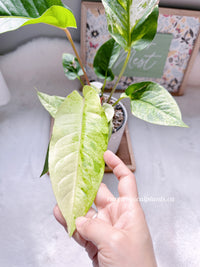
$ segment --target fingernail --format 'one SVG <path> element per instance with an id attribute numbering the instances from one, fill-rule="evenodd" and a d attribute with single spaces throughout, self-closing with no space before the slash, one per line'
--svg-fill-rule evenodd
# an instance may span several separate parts
<path id="1" fill-rule="evenodd" d="M 93 219 L 95 219 L 97 217 L 97 213 L 95 213 L 92 218 Z"/>
<path id="2" fill-rule="evenodd" d="M 76 226 L 80 226 L 86 222 L 87 220 L 87 218 L 83 216 L 82 217 L 78 217 L 76 220 Z"/>

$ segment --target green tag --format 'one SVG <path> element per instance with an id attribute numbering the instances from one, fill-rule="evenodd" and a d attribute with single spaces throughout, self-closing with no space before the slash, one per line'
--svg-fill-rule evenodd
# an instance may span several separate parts
<path id="1" fill-rule="evenodd" d="M 129 61 L 126 69 L 123 76 L 131 77 L 135 77 L 156 78 L 160 78 L 162 77 L 171 42 L 173 38 L 172 34 L 157 33 L 153 41 L 148 47 L 141 51 L 137 51 L 133 50 Z M 122 67 L 126 57 L 126 53 L 123 51 L 118 58 L 112 69 L 113 73 L 118 76 Z"/>

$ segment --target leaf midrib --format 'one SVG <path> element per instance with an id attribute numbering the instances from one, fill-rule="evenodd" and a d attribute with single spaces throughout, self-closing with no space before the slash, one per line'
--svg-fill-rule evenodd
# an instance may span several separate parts
<path id="1" fill-rule="evenodd" d="M 71 213 L 73 216 L 73 213 L 75 201 L 74 201 L 75 199 L 78 179 L 78 172 L 80 156 L 80 152 L 81 148 L 82 140 L 83 126 L 83 114 L 85 102 L 85 100 L 83 97 L 82 102 L 83 100 L 82 105 L 82 106 L 80 114 L 81 114 L 81 119 L 80 123 L 81 127 L 80 126 L 81 130 L 79 136 L 79 147 L 77 151 L 77 162 L 76 177 L 74 181 L 74 187 L 73 187 L 74 189 L 72 198 L 73 200 L 72 202 Z M 73 217 L 72 219 L 74 219 Z"/>
<path id="2" fill-rule="evenodd" d="M 11 16 L 12 14 L 8 9 L 6 5 L 2 2 L 1 1 L 2 5 L 2 6 L 5 10 L 5 12 L 9 13 Z"/>

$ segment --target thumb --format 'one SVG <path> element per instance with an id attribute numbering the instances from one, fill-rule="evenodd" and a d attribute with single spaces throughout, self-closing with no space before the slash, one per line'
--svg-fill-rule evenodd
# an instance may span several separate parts
<path id="1" fill-rule="evenodd" d="M 76 219 L 76 224 L 77 230 L 82 237 L 87 240 L 90 241 L 98 247 L 99 246 L 103 243 L 105 243 L 114 230 L 112 226 L 107 223 L 103 221 L 98 218 L 92 219 L 93 218 L 80 217 Z"/>

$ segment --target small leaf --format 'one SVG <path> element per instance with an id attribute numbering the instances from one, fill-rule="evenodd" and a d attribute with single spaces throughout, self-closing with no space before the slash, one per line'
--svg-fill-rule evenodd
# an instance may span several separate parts
<path id="1" fill-rule="evenodd" d="M 154 9 L 157 7 L 158 0 L 129 0 L 125 1 L 113 0 L 102 0 L 105 9 L 107 20 L 108 25 L 108 29 L 111 35 L 124 49 L 126 51 L 135 46 L 139 39 L 143 39 L 143 45 L 140 41 L 141 48 L 144 47 L 144 42 L 147 45 L 152 41 L 156 32 L 157 24 L 156 20 L 158 15 Z M 140 48 L 138 42 L 137 48 Z M 151 15 L 152 11 L 154 13 Z"/>
<path id="2" fill-rule="evenodd" d="M 84 75 L 83 74 L 83 72 L 79 63 L 77 59 L 74 55 L 65 53 L 62 58 L 63 66 L 65 75 L 68 79 L 73 80 L 77 78 L 80 80 L 80 76 Z"/>
<path id="3" fill-rule="evenodd" d="M 49 169 L 49 165 L 48 167 L 49 163 L 48 165 L 49 150 L 49 144 L 48 147 L 46 155 L 45 160 L 45 161 L 44 165 L 43 170 L 40 176 L 41 178 L 44 174 L 48 173 Z"/>
<path id="4" fill-rule="evenodd" d="M 103 85 L 101 82 L 93 81 L 95 82 L 90 82 L 90 86 L 91 86 L 95 89 L 98 94 L 102 93 L 101 92 L 101 87 L 102 89 Z"/>
<path id="5" fill-rule="evenodd" d="M 112 134 L 113 128 L 113 124 L 112 120 L 114 116 L 114 109 L 112 105 L 107 103 L 104 103 L 103 106 L 103 108 L 105 112 L 108 122 L 108 126 L 109 130 L 108 138 L 109 140 Z"/>
<path id="6" fill-rule="evenodd" d="M 55 117 L 55 116 L 60 105 L 64 102 L 65 98 L 64 97 L 56 96 L 51 96 L 47 94 L 43 93 L 42 93 L 38 91 L 37 93 L 40 101 L 41 103 L 44 107 L 50 114 L 54 119 Z"/>
<path id="7" fill-rule="evenodd" d="M 95 58 L 94 57 L 93 67 L 96 74 L 98 78 L 104 79 L 108 81 L 112 81 L 114 79 L 114 75 L 111 69 L 113 65 L 117 59 L 120 53 L 121 48 L 120 47 L 115 41 L 114 39 L 110 39 L 101 46 L 97 52 Z"/>
<path id="8" fill-rule="evenodd" d="M 77 217 L 84 216 L 92 205 L 103 176 L 105 163 L 104 162 L 103 155 L 107 148 L 108 138 L 108 122 L 104 111 L 101 105 L 99 96 L 92 87 L 87 86 L 83 88 L 83 99 L 77 91 L 72 92 L 61 105 L 56 113 L 52 136 L 50 143 L 49 160 L 49 169 L 53 190 L 58 204 L 67 223 L 69 236 L 71 236 L 75 229 L 75 221 Z"/>
<path id="9" fill-rule="evenodd" d="M 132 84 L 125 90 L 125 94 L 130 97 L 131 101 L 131 108 L 132 114 L 141 119 L 147 121 L 151 123 L 170 126 L 188 127 L 182 120 L 181 113 L 178 106 L 175 101 L 173 97 L 169 94 L 167 90 L 158 84 L 151 82 L 142 82 L 140 83 Z"/>
<path id="10" fill-rule="evenodd" d="M 76 28 L 76 21 L 74 16 L 71 10 L 62 4 L 61 0 L 42 0 L 38 1 L 22 0 L 12 1 L 14 0 L 8 0 L 4 1 L 0 0 L 0 33 L 14 30 L 25 25 L 43 23 L 64 29 L 64 28 L 68 27 L 72 27 Z"/>
<path id="11" fill-rule="evenodd" d="M 103 106 L 103 108 L 105 112 L 108 122 L 109 122 L 113 119 L 114 113 L 114 109 L 112 105 L 107 103 L 104 103 Z"/>

